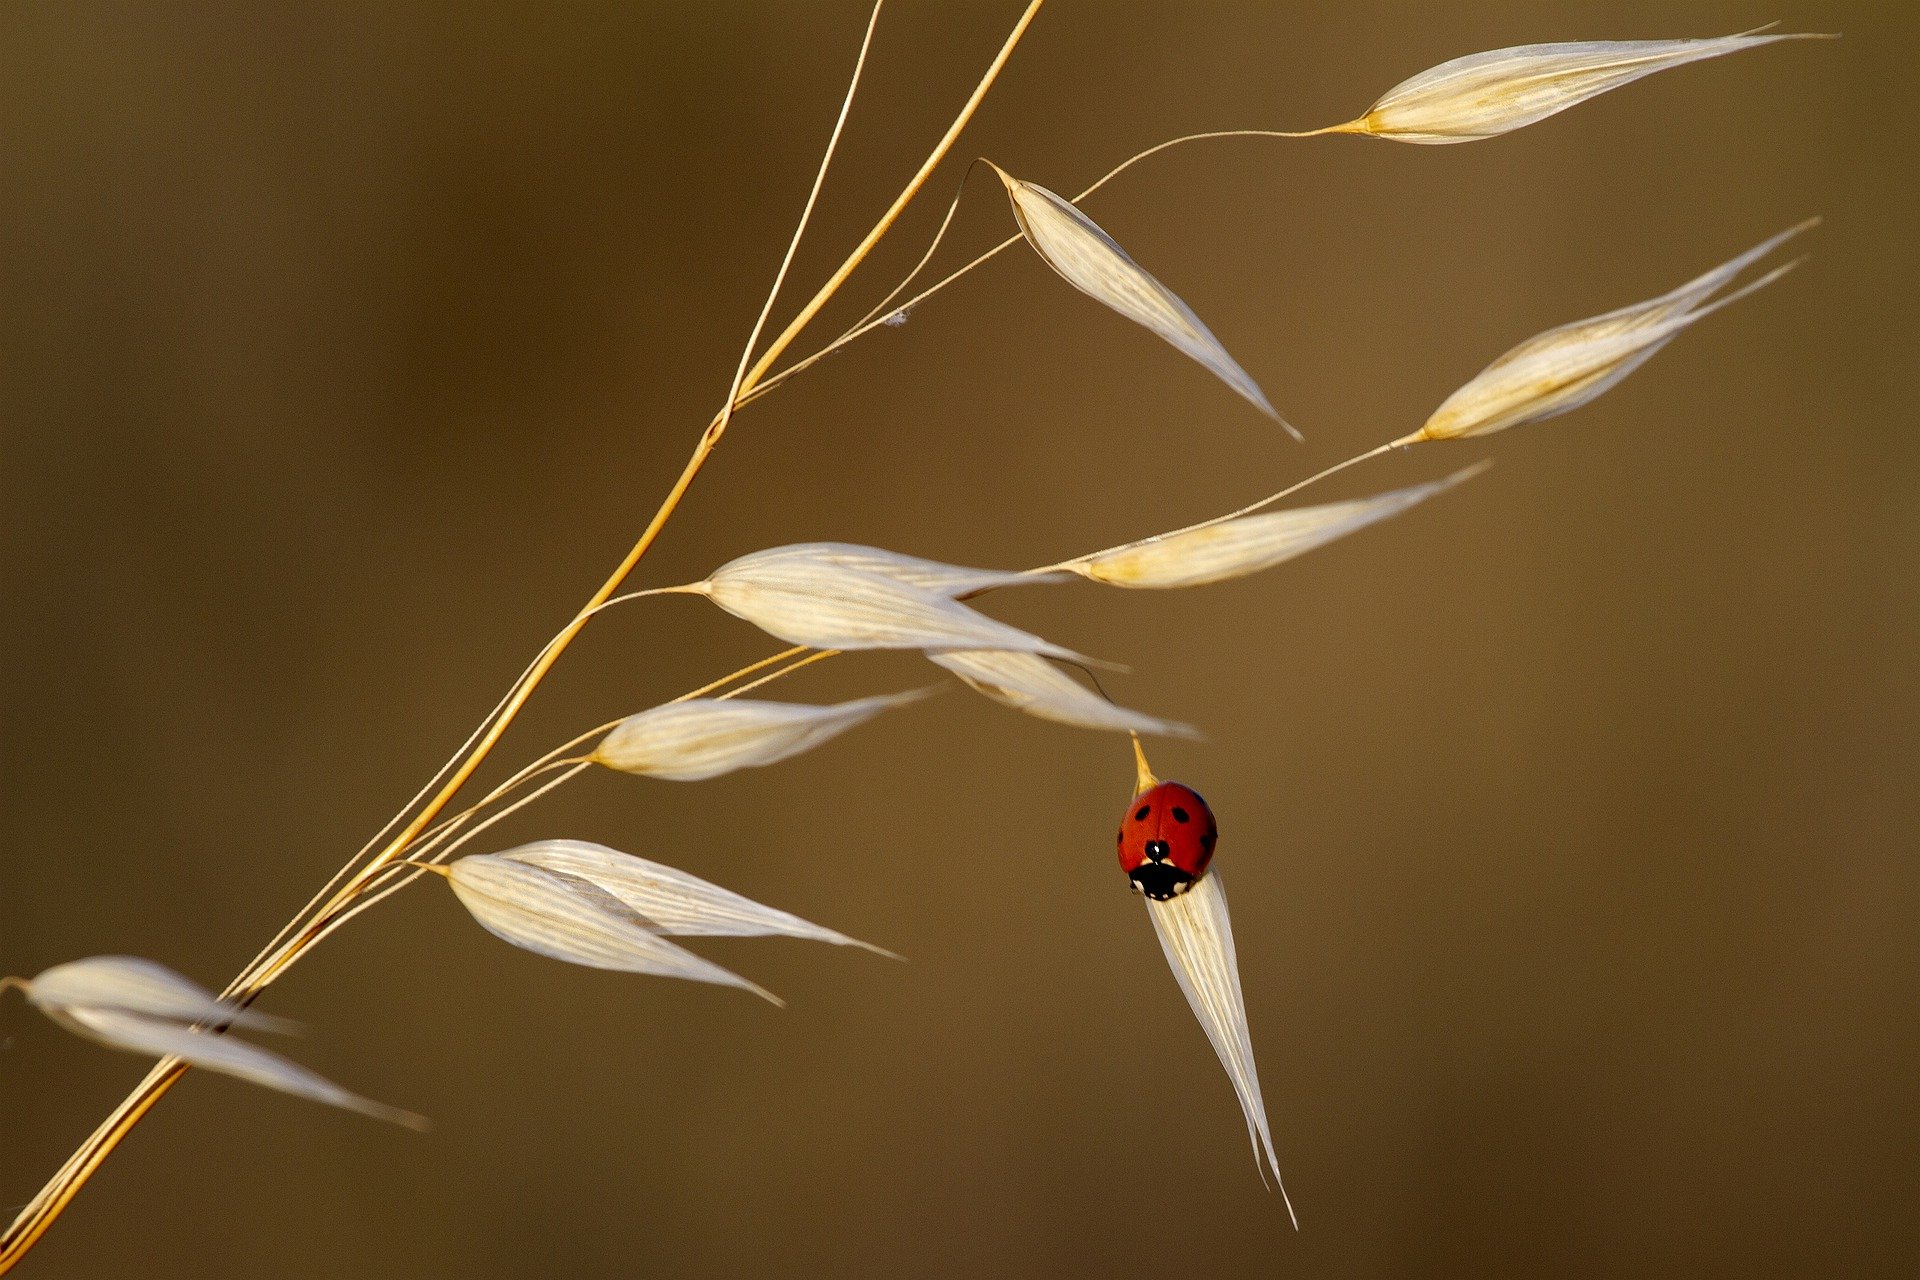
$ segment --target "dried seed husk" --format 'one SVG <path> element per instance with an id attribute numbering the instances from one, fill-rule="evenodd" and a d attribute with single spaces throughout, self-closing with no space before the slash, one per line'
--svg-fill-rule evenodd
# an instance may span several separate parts
<path id="1" fill-rule="evenodd" d="M 57 965 L 36 976 L 25 986 L 28 1000 L 47 1011 L 60 1007 L 91 1007 L 189 1024 L 198 1023 L 288 1032 L 298 1029 L 293 1023 L 229 1003 L 181 975 L 151 960 L 130 956 L 97 956 Z"/>
<path id="2" fill-rule="evenodd" d="M 1815 218 L 1779 234 L 1717 268 L 1659 297 L 1552 329 L 1519 344 L 1493 362 L 1444 401 L 1420 430 L 1394 443 L 1469 438 L 1555 417 L 1585 405 L 1621 381 L 1689 326 L 1774 281 L 1798 264 L 1790 261 L 1728 295 L 1707 301 L 1739 272 L 1794 235 L 1818 223 Z"/>
<path id="3" fill-rule="evenodd" d="M 510 944 L 555 959 L 589 967 L 685 979 L 741 988 L 780 1005 L 779 999 L 753 983 L 657 935 L 644 918 L 607 891 L 578 876 L 550 870 L 495 855 L 483 854 L 458 858 L 444 869 L 455 895 L 482 927 Z"/>
<path id="4" fill-rule="evenodd" d="M 52 1019 L 72 1031 L 111 1048 L 157 1057 L 174 1057 L 199 1068 L 225 1074 L 299 1097 L 350 1110 L 416 1129 L 426 1128 L 426 1121 L 418 1115 L 359 1096 L 284 1058 L 233 1037 L 119 1009 L 78 1006 L 61 1006 L 46 1010 Z"/>
<path id="5" fill-rule="evenodd" d="M 1048 266 L 1077 289 L 1156 334 L 1205 368 L 1299 439 L 1299 433 L 1278 414 L 1254 379 L 1243 369 L 1184 301 L 1140 266 L 1107 233 L 1070 202 L 1046 188 L 1016 178 L 993 166 L 1007 189 L 1020 232 Z"/>
<path id="6" fill-rule="evenodd" d="M 27 999 L 61 1027 L 113 1049 L 160 1058 L 177 1058 L 186 1063 L 298 1096 L 415 1128 L 425 1128 L 424 1118 L 351 1093 L 309 1070 L 268 1051 L 207 1027 L 243 1026 L 284 1031 L 293 1024 L 237 1007 L 162 965 L 136 956 L 98 956 L 52 967 L 24 984 Z"/>
<path id="7" fill-rule="evenodd" d="M 624 772 L 677 781 L 703 780 L 745 768 L 770 765 L 810 749 L 887 710 L 916 701 L 934 690 L 924 689 L 821 706 L 747 699 L 690 699 L 653 708 L 627 718 L 607 734 L 590 757 L 597 763 Z"/>
<path id="8" fill-rule="evenodd" d="M 1440 64 L 1390 89 L 1363 117 L 1327 131 L 1361 133 L 1396 141 L 1434 145 L 1458 143 L 1498 136 L 1536 122 L 1600 94 L 1659 71 L 1780 41 L 1826 37 L 1805 33 L 1764 34 L 1756 31 L 1716 38 L 1548 43 L 1513 47 L 1470 55 Z"/>
<path id="9" fill-rule="evenodd" d="M 1040 653 L 1075 661 L 1088 661 L 1080 655 L 982 614 L 946 596 L 879 574 L 813 559 L 787 557 L 777 548 L 734 559 L 691 588 L 728 612 L 787 642 L 822 649 L 1007 649 Z"/>
<path id="10" fill-rule="evenodd" d="M 1006 586 L 1039 584 L 1062 581 L 1065 575 L 1037 574 L 1027 571 L 1001 571 L 960 566 L 863 545 L 835 542 L 818 542 L 787 545 L 755 553 L 762 563 L 780 560 L 808 561 L 880 575 L 932 593 L 956 598 Z"/>
<path id="11" fill-rule="evenodd" d="M 1079 682 L 1047 660 L 1028 653 L 972 649 L 968 651 L 930 651 L 926 657 L 955 674 L 976 691 L 1007 706 L 1047 720 L 1090 729 L 1194 738 L 1200 736 L 1192 727 L 1117 706 Z"/>
<path id="12" fill-rule="evenodd" d="M 1233 579 L 1270 568 L 1362 528 L 1395 515 L 1485 469 L 1478 464 L 1440 480 L 1361 499 L 1239 517 L 1158 536 L 1070 561 L 1062 566 L 1093 581 L 1126 588 L 1157 589 L 1189 587 Z"/>
<path id="13" fill-rule="evenodd" d="M 1210 869 L 1187 891 L 1165 901 L 1144 899 L 1170 968 L 1228 1075 L 1241 1106 L 1258 1166 L 1263 1155 L 1292 1217 L 1293 1210 L 1280 1175 L 1254 1061 L 1225 894 L 1218 869 Z"/>
<path id="14" fill-rule="evenodd" d="M 894 958 L 891 952 L 760 903 L 681 870 L 589 842 L 570 840 L 545 840 L 502 851 L 498 857 L 578 877 L 607 892 L 645 920 L 651 931 L 668 936 L 783 936 L 861 948 Z"/>

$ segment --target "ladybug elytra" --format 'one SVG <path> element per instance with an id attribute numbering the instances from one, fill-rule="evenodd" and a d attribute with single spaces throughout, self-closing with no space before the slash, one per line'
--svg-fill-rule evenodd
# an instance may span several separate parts
<path id="1" fill-rule="evenodd" d="M 1207 871 L 1217 840 L 1217 824 L 1208 804 L 1196 791 L 1178 782 L 1158 783 L 1135 797 L 1124 817 L 1118 835 L 1118 858 L 1135 891 L 1157 901 L 1165 901 L 1185 892 Z"/>

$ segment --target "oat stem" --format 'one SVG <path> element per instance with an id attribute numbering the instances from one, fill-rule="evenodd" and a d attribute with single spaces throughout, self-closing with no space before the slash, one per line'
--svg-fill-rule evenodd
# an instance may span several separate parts
<path id="1" fill-rule="evenodd" d="M 1045 1 L 1031 0 L 950 126 L 891 205 L 826 282 L 754 362 L 745 364 L 754 344 L 749 340 L 726 404 L 702 432 L 683 470 L 628 553 L 567 627 L 545 647 L 486 722 L 436 792 L 373 858 L 334 889 L 319 913 L 322 918 L 360 892 L 381 869 L 404 856 L 410 845 L 462 788 L 489 755 L 518 712 L 597 608 L 613 597 L 656 540 L 719 441 L 733 413 L 894 224 L 945 157 L 976 112 Z M 35 1244 L 107 1156 L 186 1071 L 184 1063 L 163 1058 L 107 1118 L 0 1235 L 0 1275 L 10 1271 Z M 326 928 L 313 920 L 274 949 L 278 963 L 265 970 L 259 961 L 229 990 L 237 1003 L 247 1005 L 269 982 L 322 937 Z M 871 19 L 845 100 L 852 101 L 873 29 Z M 838 122 L 819 170 L 824 176 L 841 130 Z M 780 272 L 782 280 L 793 253 L 791 245 Z M 779 289 L 777 282 L 765 308 L 769 312 Z"/>
<path id="2" fill-rule="evenodd" d="M 877 314 L 910 285 L 931 258 L 949 228 L 964 188 L 964 178 L 961 192 L 955 196 L 930 245 L 912 271 L 868 315 L 824 347 L 742 392 L 741 404 L 748 404 L 768 393 L 798 373 L 814 365 L 898 315 L 904 315 L 935 294 L 1021 241 L 1020 234 L 1010 236 L 898 306 Z M 1127 158 L 1069 201 L 1078 204 L 1138 163 L 1167 149 L 1197 141 L 1236 138 L 1299 139 L 1350 131 L 1345 125 L 1306 131 L 1236 130 L 1201 132 L 1167 140 Z"/>
<path id="3" fill-rule="evenodd" d="M 557 777 L 548 780 L 532 792 L 486 818 L 433 853 L 432 860 L 443 861 L 453 852 L 494 825 L 575 777 L 592 766 L 592 760 L 583 758 L 556 763 L 571 765 Z"/>

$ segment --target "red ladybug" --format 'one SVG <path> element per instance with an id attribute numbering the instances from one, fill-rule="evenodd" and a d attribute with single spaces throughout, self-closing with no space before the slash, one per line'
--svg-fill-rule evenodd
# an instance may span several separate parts
<path id="1" fill-rule="evenodd" d="M 1208 804 L 1198 793 L 1181 783 L 1163 782 L 1134 797 L 1118 833 L 1118 858 L 1135 891 L 1157 901 L 1165 901 L 1187 891 L 1209 867 L 1217 839 L 1217 824 Z"/>

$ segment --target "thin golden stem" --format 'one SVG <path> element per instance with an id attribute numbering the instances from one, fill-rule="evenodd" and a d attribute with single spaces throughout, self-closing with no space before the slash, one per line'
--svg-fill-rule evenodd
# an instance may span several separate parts
<path id="1" fill-rule="evenodd" d="M 814 651 L 788 665 L 729 691 L 720 697 L 731 698 L 745 694 L 811 665 L 840 655 L 841 650 L 829 649 Z"/>
<path id="2" fill-rule="evenodd" d="M 843 102 L 802 212 L 767 297 L 745 343 L 714 433 L 716 439 L 724 434 L 736 409 L 752 355 L 779 295 L 810 219 L 845 125 L 863 70 L 884 0 L 875 0 Z"/>
<path id="3" fill-rule="evenodd" d="M 222 993 L 223 998 L 232 997 L 287 940 L 303 921 L 308 919 L 357 867 L 360 862 L 415 808 L 461 759 L 504 708 L 541 658 L 558 639 L 557 634 L 516 677 L 507 691 L 486 714 L 461 745 L 420 788 L 308 901 L 249 962 Z"/>
<path id="4" fill-rule="evenodd" d="M 889 305 L 912 284 L 936 253 L 952 223 L 972 173 L 985 160 L 977 157 L 967 168 L 931 242 L 915 265 L 899 283 L 852 326 L 836 340 L 836 344 L 848 340 L 848 335 L 884 315 L 892 315 L 896 311 Z"/>
<path id="5" fill-rule="evenodd" d="M 432 860 L 443 861 L 455 851 L 498 823 L 569 781 L 592 766 L 593 760 L 580 759 L 572 762 L 570 767 L 531 792 L 487 817 L 432 854 Z"/>
<path id="6" fill-rule="evenodd" d="M 887 323 L 892 316 L 910 312 L 927 299 L 1016 244 L 1023 238 L 1018 233 L 1005 239 L 903 303 L 880 313 L 923 269 L 947 231 L 960 197 L 956 195 L 954 204 L 943 219 L 931 245 L 909 275 L 867 317 L 821 349 L 765 379 L 742 395 L 742 404 L 751 403 L 804 370 L 810 368 L 858 338 Z M 1181 136 L 1155 145 L 1124 160 L 1070 200 L 1076 205 L 1140 162 L 1163 151 L 1192 142 L 1232 138 L 1262 138 L 1297 139 L 1354 131 L 1350 123 L 1306 131 L 1238 130 L 1212 131 Z"/>
<path id="7" fill-rule="evenodd" d="M 454 816 L 443 821 L 425 833 L 409 847 L 408 854 L 416 857 L 440 847 L 486 808 L 498 802 L 535 778 L 579 763 L 588 757 L 555 758 L 562 751 L 579 744 L 579 738 L 523 768 L 510 778 L 490 790 L 485 797 Z"/>
<path id="8" fill-rule="evenodd" d="M 673 700 L 677 703 L 705 696 L 734 682 L 808 652 L 807 646 L 795 646 L 781 652 L 747 665 L 732 673 Z M 763 682 L 755 682 L 754 687 Z"/>
<path id="9" fill-rule="evenodd" d="M 745 677 L 803 654 L 808 656 L 718 696 L 732 698 L 783 677 L 814 662 L 837 655 L 838 651 L 809 651 L 803 646 L 797 646 L 747 665 L 708 684 L 670 700 L 679 703 L 714 692 Z M 487 798 L 454 819 L 448 819 L 428 830 L 409 852 L 416 853 L 433 848 L 439 837 L 449 833 L 457 822 L 493 802 L 552 763 L 565 752 L 616 727 L 621 721 L 614 720 L 578 735 L 522 768 L 515 776 L 494 789 Z M 312 941 L 314 946 L 362 912 L 371 908 L 417 879 L 418 875 L 411 873 L 375 889 L 369 881 L 368 890 L 323 924 Z M 414 865 L 408 860 L 388 863 L 382 871 Z"/>
<path id="10" fill-rule="evenodd" d="M 492 815 L 424 859 L 418 856 L 429 848 L 424 842 L 408 851 L 412 856 L 389 861 L 375 872 L 376 876 L 397 868 L 407 868 L 399 880 L 384 886 L 377 892 L 359 896 L 334 909 L 334 913 L 318 922 L 313 936 L 315 945 L 357 916 L 411 883 L 423 871 L 447 874 L 442 862 L 454 851 L 504 818 L 534 802 L 591 766 L 590 760 L 575 759 L 555 762 L 559 766 L 571 766 L 566 772 Z"/>

